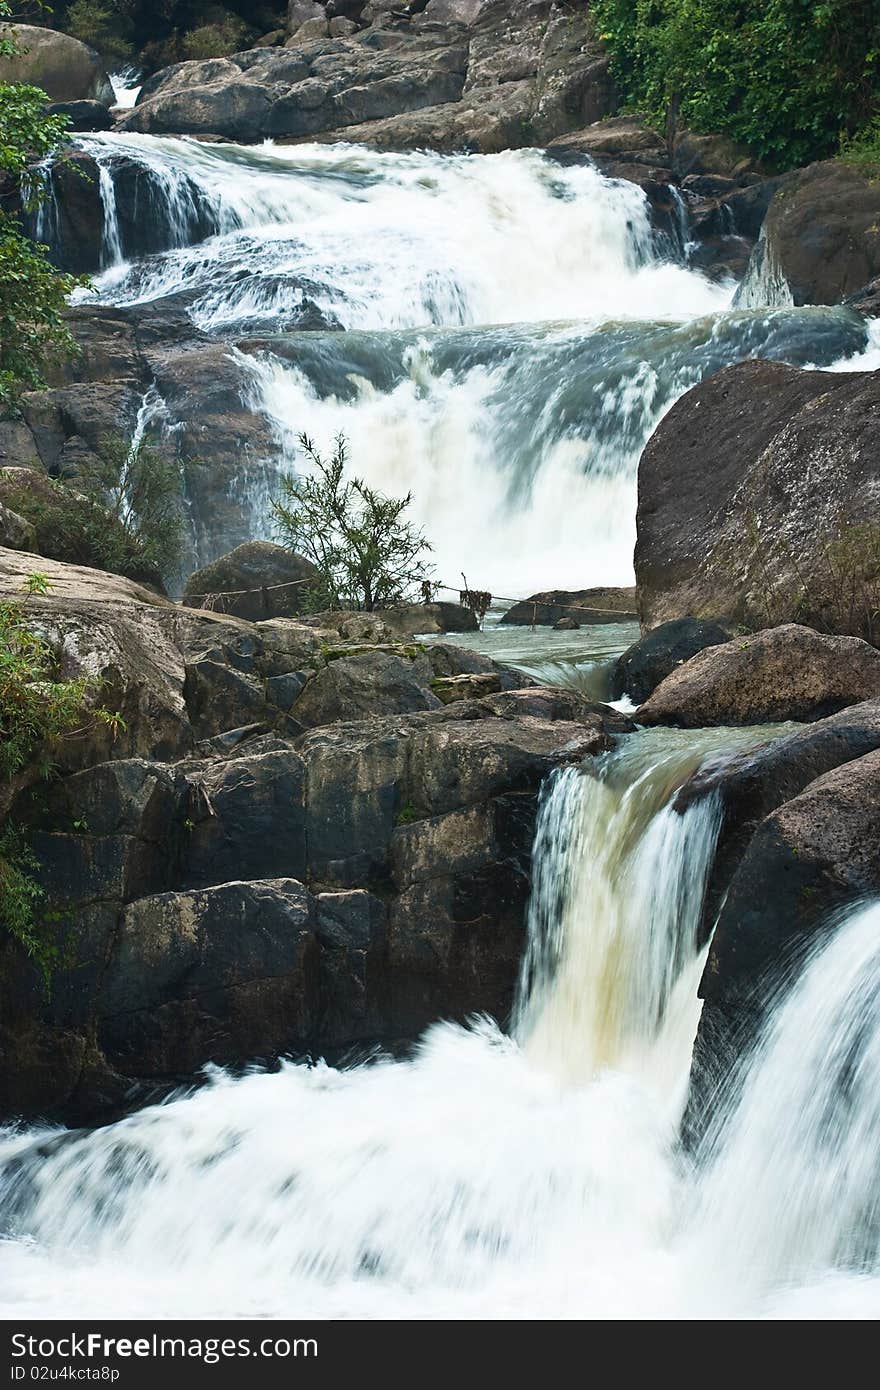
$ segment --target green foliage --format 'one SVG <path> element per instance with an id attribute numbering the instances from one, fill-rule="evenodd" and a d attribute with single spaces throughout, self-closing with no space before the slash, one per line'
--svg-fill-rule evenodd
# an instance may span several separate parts
<path id="1" fill-rule="evenodd" d="M 869 121 L 876 108 L 880 58 L 880 9 L 874 0 L 701 0 L 594 0 L 593 9 L 601 37 L 609 50 L 616 79 L 626 98 L 662 125 L 671 103 L 678 105 L 681 122 L 698 131 L 721 133 L 748 146 L 755 154 L 782 169 L 834 154 L 842 133 L 857 130 Z"/>
<path id="2" fill-rule="evenodd" d="M 92 532 L 90 537 L 96 551 L 102 555 L 102 568 L 125 574 L 167 573 L 178 565 L 182 532 L 180 466 L 143 438 L 136 447 L 124 436 L 103 436 L 91 461 L 81 463 L 76 479 L 76 486 L 111 517 L 112 524 L 103 540 Z"/>
<path id="3" fill-rule="evenodd" d="M 854 136 L 844 136 L 841 142 L 841 157 L 848 163 L 869 173 L 880 172 L 880 114 L 873 121 Z"/>
<path id="4" fill-rule="evenodd" d="M 0 602 L 0 781 L 9 784 L 29 763 L 45 776 L 52 768 L 52 751 L 59 741 L 82 735 L 99 722 L 116 731 L 123 725 L 119 717 L 93 704 L 94 682 L 86 678 L 57 680 L 54 653 L 27 620 L 27 601 L 31 596 L 44 594 L 51 588 L 45 575 L 37 571 L 26 578 L 22 600 Z M 38 865 L 20 828 L 8 822 L 0 828 L 0 926 L 13 936 L 38 965 L 47 983 L 59 952 L 45 920 L 38 918 L 37 905 L 42 895 L 33 874 Z"/>
<path id="5" fill-rule="evenodd" d="M 48 992 L 53 970 L 58 962 L 59 950 L 49 925 L 39 914 L 38 906 L 43 894 L 34 876 L 38 863 L 20 827 L 8 823 L 0 831 L 0 925 L 23 949 L 40 971 Z"/>
<path id="6" fill-rule="evenodd" d="M 9 780 L 46 744 L 70 732 L 82 723 L 89 683 L 86 679 L 59 681 L 53 680 L 54 656 L 44 640 L 26 624 L 24 602 L 0 602 L 0 779 Z M 28 587 L 29 592 L 45 592 L 37 581 Z"/>
<path id="7" fill-rule="evenodd" d="M 320 583 L 308 597 L 313 610 L 330 607 L 362 608 L 368 611 L 407 599 L 413 590 L 430 572 L 423 556 L 431 548 L 421 531 L 403 517 L 412 500 L 411 493 L 401 498 L 386 497 L 356 477 L 346 480 L 347 448 L 345 437 L 338 435 L 332 456 L 325 461 L 307 435 L 301 435 L 298 442 L 313 467 L 309 475 L 289 475 L 282 479 L 282 496 L 272 507 L 281 542 L 309 559 L 319 569 Z"/>
<path id="8" fill-rule="evenodd" d="M 177 464 L 143 439 L 135 448 L 125 436 L 103 436 L 95 453 L 80 464 L 76 477 L 68 481 L 54 480 L 39 474 L 39 485 L 0 479 L 0 500 L 34 526 L 36 552 L 58 560 L 110 571 L 143 582 L 160 585 L 163 575 L 173 573 L 178 565 L 182 530 L 180 470 Z"/>
<path id="9" fill-rule="evenodd" d="M 98 0 L 75 0 L 67 7 L 63 26 L 65 31 L 98 51 L 109 64 L 123 65 L 132 61 L 134 53 L 131 41 L 132 22 L 123 5 L 110 5 Z"/>
<path id="10" fill-rule="evenodd" d="M 25 237 L 15 219 L 0 209 L 0 416 L 14 409 L 21 391 L 43 387 L 46 364 L 75 350 L 73 340 L 62 320 L 67 296 L 76 282 L 70 277 L 59 274 L 47 259 L 46 249 Z M 0 181 L 19 189 L 23 203 L 32 205 L 39 197 L 43 183 L 34 163 L 48 157 L 65 139 L 67 119 L 44 114 L 47 97 L 40 89 L 24 84 L 0 82 Z M 0 56 L 14 56 L 19 47 L 14 34 L 0 41 Z M 10 8 L 5 0 L 0 0 L 0 20 L 9 16 Z"/>
<path id="11" fill-rule="evenodd" d="M 47 259 L 46 248 L 33 242 L 21 233 L 13 219 L 0 211 L 0 415 L 13 411 L 23 391 L 42 388 L 45 384 L 44 373 L 49 363 L 75 352 L 75 345 L 63 319 L 67 296 L 76 282 L 73 278 L 58 273 Z M 0 104 L 4 98 L 0 86 Z"/>
<path id="12" fill-rule="evenodd" d="M 181 56 L 185 59 L 207 59 L 221 57 L 241 51 L 247 46 L 251 32 L 243 22 L 236 17 L 229 15 L 220 22 L 201 25 L 183 35 L 180 41 Z"/>

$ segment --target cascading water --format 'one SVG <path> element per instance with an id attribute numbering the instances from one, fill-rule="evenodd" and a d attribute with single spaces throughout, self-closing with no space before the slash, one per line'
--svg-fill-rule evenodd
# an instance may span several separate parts
<path id="1" fill-rule="evenodd" d="M 490 1020 L 430 1029 L 411 1062 L 379 1062 L 344 1072 L 293 1065 L 235 1080 L 216 1073 L 206 1088 L 87 1135 L 9 1133 L 0 1143 L 5 1241 L 0 1247 L 0 1309 L 21 1319 L 49 1301 L 56 1316 L 186 1315 L 364 1317 L 721 1317 L 864 1315 L 879 1308 L 876 1187 L 880 1038 L 876 1007 L 880 981 L 880 906 L 858 913 L 814 959 L 758 1049 L 739 1100 L 702 1160 L 690 1169 L 677 1154 L 675 1136 L 696 1016 L 697 916 L 714 835 L 713 806 L 678 816 L 668 808 L 670 792 L 706 754 L 755 742 L 762 730 L 635 734 L 593 771 L 565 773 L 548 789 L 536 851 L 535 895 L 516 1038 L 505 1037 Z"/>
<path id="2" fill-rule="evenodd" d="M 673 401 L 707 374 L 750 355 L 828 367 L 865 351 L 865 322 L 846 309 L 767 309 L 756 291 L 747 310 L 732 310 L 733 286 L 690 271 L 683 203 L 674 246 L 652 230 L 648 203 L 638 186 L 604 177 L 590 166 L 563 167 L 535 150 L 474 157 L 379 153 L 341 144 L 251 148 L 113 133 L 80 137 L 80 144 L 112 178 L 126 161 L 139 169 L 160 205 L 163 253 L 116 262 L 113 239 L 125 241 L 118 217 L 104 228 L 108 270 L 96 278 L 92 297 L 112 305 L 182 304 L 198 328 L 248 349 L 241 361 L 250 404 L 267 415 L 277 438 L 276 457 L 241 481 L 244 534 L 272 536 L 270 501 L 281 469 L 307 467 L 295 441 L 305 431 L 325 449 L 339 429 L 349 436 L 352 467 L 387 492 L 413 491 L 413 514 L 433 541 L 438 578 L 455 585 L 463 568 L 475 584 L 515 598 L 541 588 L 632 582 L 636 462 L 646 439 Z"/>

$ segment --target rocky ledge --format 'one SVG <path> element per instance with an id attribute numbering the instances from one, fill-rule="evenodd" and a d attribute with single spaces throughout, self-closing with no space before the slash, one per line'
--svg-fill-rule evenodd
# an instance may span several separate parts
<path id="1" fill-rule="evenodd" d="M 233 1066 L 286 1054 L 339 1055 L 354 1047 L 411 1039 L 433 1020 L 485 1011 L 503 1019 L 510 1009 L 521 952 L 538 790 L 552 767 L 594 756 L 631 726 L 625 718 L 570 691 L 537 688 L 521 674 L 456 646 L 402 644 L 375 618 L 364 641 L 364 615 L 333 615 L 331 627 L 281 617 L 258 623 L 180 606 L 114 576 L 40 559 L 52 592 L 28 600 L 28 621 L 56 650 L 59 675 L 89 674 L 104 706 L 120 712 L 126 724 L 116 735 L 102 724 L 57 749 L 58 778 L 47 784 L 21 776 L 9 795 L 11 819 L 27 829 L 60 959 L 48 995 L 38 973 L 10 938 L 0 953 L 6 1007 L 0 1024 L 0 1112 L 86 1122 L 102 1119 L 197 1074 L 208 1061 Z M 33 558 L 0 550 L 0 594 L 18 595 Z"/>

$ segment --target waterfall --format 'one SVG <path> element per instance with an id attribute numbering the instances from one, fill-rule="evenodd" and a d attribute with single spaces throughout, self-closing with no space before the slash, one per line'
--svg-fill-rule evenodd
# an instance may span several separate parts
<path id="1" fill-rule="evenodd" d="M 103 239 L 101 263 L 105 269 L 119 265 L 124 260 L 120 233 L 115 184 L 110 168 L 105 164 L 100 164 L 98 185 L 103 215 Z"/>
<path id="2" fill-rule="evenodd" d="M 694 1219 L 692 1258 L 701 1259 L 708 1241 L 724 1251 L 725 1277 L 732 1289 L 771 1290 L 835 1278 L 877 1275 L 880 1265 L 880 905 L 872 904 L 856 910 L 822 934 L 794 988 L 782 1000 L 748 1064 L 742 1093 L 721 1117 L 707 1142 Z M 796 1305 L 804 1295 L 779 1296 L 779 1300 Z M 877 1315 L 880 1287 L 874 1285 L 873 1315 Z"/>

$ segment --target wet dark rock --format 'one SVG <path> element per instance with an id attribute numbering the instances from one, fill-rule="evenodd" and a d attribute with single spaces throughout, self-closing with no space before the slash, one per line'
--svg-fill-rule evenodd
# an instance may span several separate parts
<path id="1" fill-rule="evenodd" d="M 722 823 L 708 888 L 704 918 L 704 935 L 708 937 L 732 877 L 761 821 L 785 803 L 795 798 L 815 779 L 880 747 L 880 701 L 872 700 L 846 707 L 842 711 L 750 751 L 710 761 L 689 780 L 676 796 L 675 808 L 682 812 L 708 795 L 720 798 Z"/>
<path id="2" fill-rule="evenodd" d="M 850 760 L 812 782 L 760 821 L 732 878 L 720 912 L 699 992 L 705 1001 L 695 1048 L 686 1131 L 692 1143 L 700 1138 L 713 1111 L 715 1098 L 722 1087 L 728 1090 L 739 1060 L 758 1034 L 780 985 L 798 975 L 807 954 L 835 924 L 835 914 L 880 891 L 880 750 Z"/>
<path id="3" fill-rule="evenodd" d="M 611 697 L 616 700 L 627 694 L 635 703 L 643 702 L 668 674 L 704 648 L 729 641 L 732 635 L 730 627 L 708 620 L 685 618 L 662 623 L 629 647 L 616 662 L 611 675 Z"/>
<path id="4" fill-rule="evenodd" d="M 561 616 L 553 625 L 554 630 L 565 631 L 570 631 L 579 630 L 581 623 L 573 617 L 569 616 Z"/>
<path id="5" fill-rule="evenodd" d="M 446 644 L 372 647 L 338 631 L 363 615 L 328 615 L 314 624 L 280 617 L 254 625 L 233 616 L 175 606 L 117 577 L 45 560 L 53 592 L 31 601 L 32 620 L 59 654 L 61 675 L 91 672 L 104 681 L 100 698 L 126 718 L 117 736 L 102 726 L 58 752 L 59 776 L 46 794 L 28 782 L 14 788 L 12 816 L 28 830 L 61 958 L 48 999 L 34 966 L 8 936 L 0 945 L 0 976 L 9 1005 L 0 1019 L 0 1113 L 99 1122 L 195 1076 L 206 1062 L 234 1065 L 410 1037 L 435 1019 L 487 1010 L 504 1019 L 510 1008 L 521 950 L 538 791 L 549 770 L 606 751 L 632 724 L 574 691 L 541 689 L 482 655 Z M 0 551 L 0 588 L 16 593 L 30 557 Z M 445 707 L 433 690 L 460 680 L 471 687 L 469 696 Z M 308 699 L 312 717 L 335 721 L 300 732 Z"/>
<path id="6" fill-rule="evenodd" d="M 406 713 L 439 708 L 441 702 L 430 688 L 433 672 L 427 657 L 414 651 L 412 657 L 375 650 L 340 657 L 332 661 L 309 682 L 293 710 L 294 717 L 305 727 L 333 724 L 341 720 L 356 720 L 372 714 Z"/>
<path id="7" fill-rule="evenodd" d="M 75 100 L 51 103 L 46 109 L 48 114 L 67 117 L 69 129 L 76 132 L 100 131 L 112 129 L 114 123 L 112 115 L 104 103 L 93 100 Z"/>

